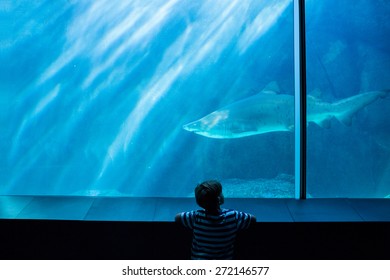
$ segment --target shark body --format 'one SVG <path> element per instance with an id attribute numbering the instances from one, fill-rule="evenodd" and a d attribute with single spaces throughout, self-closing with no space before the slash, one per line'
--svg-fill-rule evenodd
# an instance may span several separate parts
<path id="1" fill-rule="evenodd" d="M 186 130 L 206 137 L 223 139 L 238 138 L 271 132 L 284 131 L 293 131 L 294 127 L 294 95 L 278 94 L 273 91 L 268 90 L 265 90 L 255 95 L 239 101 L 215 111 L 196 121 L 187 124 L 182 127 Z M 307 97 L 307 122 L 313 122 L 322 127 L 330 127 L 330 119 L 334 118 L 346 125 L 350 125 L 353 116 L 356 112 L 380 98 L 386 97 L 390 94 L 390 90 L 372 91 L 363 93 L 331 103 L 325 102 L 309 95 Z"/>

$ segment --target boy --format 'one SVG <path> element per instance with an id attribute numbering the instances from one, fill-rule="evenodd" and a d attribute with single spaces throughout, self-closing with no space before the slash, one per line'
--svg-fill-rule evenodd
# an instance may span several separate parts
<path id="1" fill-rule="evenodd" d="M 221 209 L 220 207 L 224 202 L 224 197 L 222 193 L 222 186 L 219 181 L 211 180 L 199 184 L 195 189 L 195 196 L 197 204 L 205 210 L 200 210 L 180 213 L 176 215 L 175 220 L 193 231 L 192 251 L 191 258 L 194 259 L 233 259 L 234 249 L 234 244 L 237 234 L 240 230 L 247 229 L 251 223 L 257 222 L 254 215 L 229 209 Z"/>

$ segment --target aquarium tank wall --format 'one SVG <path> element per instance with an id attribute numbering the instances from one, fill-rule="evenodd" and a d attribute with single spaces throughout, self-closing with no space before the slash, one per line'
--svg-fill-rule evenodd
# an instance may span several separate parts
<path id="1" fill-rule="evenodd" d="M 0 152 L 0 195 L 51 195 L 161 197 L 191 197 L 196 184 L 207 179 L 217 179 L 223 182 L 225 197 L 294 198 L 294 6 L 292 0 L 256 0 L 182 1 L 178 0 L 86 1 L 6 1 L 0 3 Z M 390 80 L 390 4 L 386 1 L 356 1 L 352 3 L 333 0 L 320 1 L 306 0 L 307 101 L 307 197 L 385 197 L 390 194 L 390 121 L 388 117 Z"/>

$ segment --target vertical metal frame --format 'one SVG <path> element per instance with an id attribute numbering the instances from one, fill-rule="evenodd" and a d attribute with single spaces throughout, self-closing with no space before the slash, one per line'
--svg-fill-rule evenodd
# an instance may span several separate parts
<path id="1" fill-rule="evenodd" d="M 294 68 L 295 90 L 295 199 L 306 199 L 306 65 L 305 30 L 305 0 L 294 0 Z"/>

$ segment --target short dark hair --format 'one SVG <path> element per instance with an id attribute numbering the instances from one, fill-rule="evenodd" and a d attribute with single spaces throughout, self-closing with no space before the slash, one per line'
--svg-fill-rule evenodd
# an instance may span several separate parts
<path id="1" fill-rule="evenodd" d="M 211 210 L 218 209 L 219 205 L 221 204 L 219 198 L 221 196 L 222 192 L 222 186 L 220 182 L 215 180 L 208 180 L 197 185 L 195 189 L 195 195 L 196 201 L 198 205 L 206 210 Z"/>

